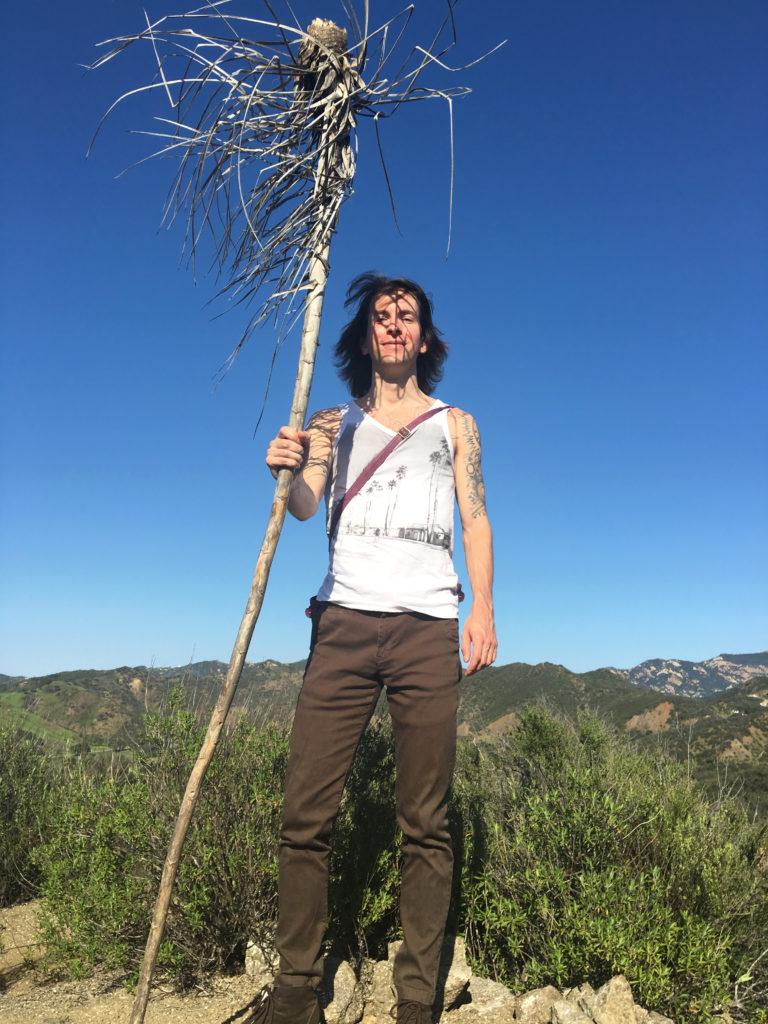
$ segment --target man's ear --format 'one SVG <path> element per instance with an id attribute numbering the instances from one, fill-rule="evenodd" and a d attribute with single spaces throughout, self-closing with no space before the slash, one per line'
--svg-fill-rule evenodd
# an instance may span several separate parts
<path id="1" fill-rule="evenodd" d="M 370 347 L 369 340 L 367 334 L 360 340 L 359 346 L 360 350 L 363 355 L 370 356 Z"/>

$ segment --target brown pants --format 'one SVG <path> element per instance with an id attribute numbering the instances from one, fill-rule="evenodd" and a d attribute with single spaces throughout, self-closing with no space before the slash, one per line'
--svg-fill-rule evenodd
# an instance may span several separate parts
<path id="1" fill-rule="evenodd" d="M 279 983 L 290 985 L 317 984 L 322 974 L 321 947 L 327 923 L 327 892 L 330 834 L 357 745 L 370 718 L 382 687 L 386 688 L 395 741 L 397 821 L 404 835 L 404 860 L 400 907 L 404 941 L 395 961 L 394 980 L 398 998 L 432 1003 L 451 890 L 453 858 L 447 819 L 447 797 L 455 761 L 458 684 L 461 675 L 457 621 L 407 613 L 398 614 L 355 611 L 331 604 L 319 604 L 315 613 L 311 651 L 294 720 L 287 773 L 279 857 L 279 919 L 276 944 L 280 955 Z"/>

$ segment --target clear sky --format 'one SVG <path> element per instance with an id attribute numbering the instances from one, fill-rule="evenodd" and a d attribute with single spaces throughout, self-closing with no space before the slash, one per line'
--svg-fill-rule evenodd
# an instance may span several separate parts
<path id="1" fill-rule="evenodd" d="M 468 84 L 474 92 L 455 103 L 455 208 L 451 254 L 446 258 L 449 158 L 447 109 L 443 102 L 413 104 L 383 125 L 384 144 L 403 234 L 392 223 L 373 133 L 362 124 L 355 194 L 344 207 L 335 240 L 311 410 L 343 400 L 329 354 L 345 318 L 343 293 L 354 274 L 370 268 L 416 278 L 431 293 L 451 354 L 439 396 L 474 413 L 481 429 L 489 509 L 495 531 L 499 663 L 553 661 L 578 671 L 666 656 L 692 660 L 768 647 L 766 412 L 768 217 L 768 7 L 763 0 L 649 0 L 645 3 L 479 0 L 458 4 L 456 62 L 467 62 L 506 37 L 507 45 L 483 64 L 434 84 Z M 183 229 L 157 231 L 173 166 L 157 160 L 115 177 L 148 151 L 147 139 L 129 133 L 168 113 L 161 96 L 126 104 L 107 122 L 89 161 L 84 152 L 101 115 L 120 93 L 151 79 L 152 54 L 137 48 L 99 72 L 82 75 L 98 41 L 142 26 L 142 5 L 132 0 L 47 0 L 30 11 L 16 3 L 6 11 L 3 74 L 2 416 L 0 673 L 35 675 L 68 669 L 229 659 L 271 502 L 272 481 L 263 461 L 267 441 L 288 415 L 299 339 L 292 335 L 278 356 L 262 426 L 253 438 L 274 345 L 270 328 L 259 330 L 218 389 L 213 376 L 241 334 L 245 314 L 212 304 L 216 281 L 179 265 Z M 325 572 L 324 524 L 317 520 L 285 527 L 248 659 L 298 660 L 306 655 L 310 627 L 303 610 Z M 425 42 L 443 5 L 423 0 L 409 38 Z M 294 4 L 300 19 L 341 16 L 336 0 Z M 371 0 L 371 20 L 381 22 L 399 7 L 388 0 Z M 148 0 L 150 16 L 184 9 Z M 236 0 L 231 9 L 256 14 L 262 4 Z"/>

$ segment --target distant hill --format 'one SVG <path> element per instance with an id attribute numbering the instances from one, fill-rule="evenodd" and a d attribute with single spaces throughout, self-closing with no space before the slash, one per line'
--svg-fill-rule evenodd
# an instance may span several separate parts
<path id="1" fill-rule="evenodd" d="M 754 676 L 742 684 L 708 698 L 681 696 L 636 687 L 609 669 L 580 674 L 573 673 L 561 666 L 544 663 L 533 666 L 518 663 L 485 670 L 463 682 L 460 712 L 460 732 L 478 734 L 506 727 L 527 703 L 540 703 L 573 720 L 582 712 L 593 712 L 640 740 L 663 745 L 677 756 L 692 756 L 739 762 L 762 758 L 768 744 L 768 675 Z"/>
<path id="2" fill-rule="evenodd" d="M 768 806 L 768 669 L 760 676 L 765 655 L 723 655 L 702 663 L 654 660 L 624 674 L 608 668 L 577 674 L 560 665 L 514 663 L 485 670 L 462 681 L 459 714 L 459 734 L 480 737 L 512 727 L 525 704 L 542 703 L 554 712 L 574 720 L 582 711 L 593 711 L 645 745 L 662 746 L 675 757 L 695 762 L 695 774 L 713 784 L 720 778 L 738 779 L 755 799 Z M 55 742 L 90 749 L 119 749 L 136 744 L 146 712 L 164 706 L 173 687 L 184 685 L 187 707 L 209 716 L 227 670 L 223 662 L 209 661 L 178 668 L 122 667 L 105 671 L 83 670 L 32 678 L 0 676 L 0 724 L 13 724 Z M 231 713 L 231 721 L 244 714 L 257 722 L 289 723 L 295 706 L 306 662 L 284 663 L 271 660 L 245 666 Z M 627 677 L 634 673 L 635 679 L 654 680 L 666 689 L 652 688 Z M 713 688 L 717 677 L 722 688 L 708 697 L 701 692 Z M 736 669 L 746 676 L 741 682 L 733 683 Z M 697 688 L 697 696 L 685 692 Z"/>
<path id="3" fill-rule="evenodd" d="M 581 709 L 593 708 L 622 728 L 631 721 L 651 721 L 641 717 L 659 706 L 658 692 L 676 698 L 671 705 L 678 720 L 700 716 L 689 702 L 740 689 L 750 682 L 768 674 L 768 652 L 753 654 L 724 654 L 700 663 L 671 659 L 653 659 L 627 670 L 608 668 L 577 674 L 560 665 L 515 663 L 490 668 L 463 682 L 460 723 L 464 732 L 480 732 L 519 710 L 526 702 L 543 701 L 572 718 Z M 205 661 L 178 667 L 124 666 L 108 670 L 79 670 L 29 678 L 0 674 L 0 713 L 6 721 L 11 717 L 30 730 L 58 738 L 114 746 L 137 735 L 145 712 L 163 705 L 172 687 L 184 684 L 189 706 L 203 710 L 212 708 L 226 674 L 225 662 Z M 283 663 L 267 660 L 245 664 L 233 707 L 233 714 L 249 713 L 280 722 L 288 721 L 296 702 L 305 662 Z"/>
<path id="4" fill-rule="evenodd" d="M 202 662 L 188 666 L 173 668 L 122 667 L 108 670 L 79 670 L 31 678 L 0 676 L 0 723 L 12 722 L 27 730 L 56 742 L 66 742 L 118 749 L 136 742 L 146 712 L 163 706 L 174 687 L 181 685 L 185 687 L 187 706 L 208 713 L 216 700 L 228 666 L 221 662 Z M 284 722 L 290 719 L 300 687 L 305 662 L 287 663 L 265 662 L 245 665 L 230 715 L 234 717 L 246 713 L 258 720 Z"/>
<path id="5" fill-rule="evenodd" d="M 706 698 L 665 694 L 635 686 L 609 669 L 577 675 L 560 666 L 543 663 L 535 666 L 516 664 L 487 669 L 463 682 L 459 716 L 459 734 L 481 736 L 513 727 L 520 711 L 527 703 L 542 703 L 552 711 L 574 720 L 580 712 L 595 712 L 645 747 L 659 747 L 678 760 L 691 765 L 692 776 L 705 783 L 715 795 L 722 788 L 738 789 L 760 815 L 768 818 L 768 675 L 754 676 L 728 690 Z"/>
<path id="6" fill-rule="evenodd" d="M 756 676 L 768 676 L 768 651 L 752 654 L 721 654 L 711 659 L 699 663 L 672 659 L 651 659 L 629 669 L 613 669 L 636 686 L 682 696 L 697 697 L 709 697 L 721 692 L 740 686 Z"/>

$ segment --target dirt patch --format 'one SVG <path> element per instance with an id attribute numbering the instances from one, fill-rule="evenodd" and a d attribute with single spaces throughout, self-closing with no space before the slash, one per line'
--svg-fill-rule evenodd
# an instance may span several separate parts
<path id="1" fill-rule="evenodd" d="M 495 720 L 487 727 L 487 731 L 492 734 L 500 734 L 515 728 L 519 720 L 519 716 L 513 712 L 501 717 Z"/>
<path id="2" fill-rule="evenodd" d="M 739 738 L 734 738 L 723 751 L 719 754 L 719 761 L 731 760 L 741 762 L 750 760 L 751 756 L 749 749 Z"/>
<path id="3" fill-rule="evenodd" d="M 128 682 L 128 687 L 130 691 L 137 700 L 142 699 L 144 692 L 144 685 L 141 679 L 137 677 L 135 677 Z"/>
<path id="4" fill-rule="evenodd" d="M 38 904 L 32 902 L 0 910 L 0 1019 L 3 1024 L 111 1024 L 129 1020 L 133 998 L 112 974 L 102 973 L 83 981 L 52 982 L 44 979 L 38 965 L 43 951 L 36 938 L 35 912 Z M 253 980 L 244 976 L 213 979 L 206 990 L 182 995 L 159 986 L 152 991 L 145 1018 L 146 1024 L 235 1024 L 245 1016 L 247 1008 L 256 994 Z"/>
<path id="5" fill-rule="evenodd" d="M 673 702 L 663 702 L 655 707 L 632 717 L 624 724 L 627 730 L 656 733 L 669 729 L 669 720 L 674 708 Z"/>
<path id="6" fill-rule="evenodd" d="M 766 738 L 765 732 L 756 726 L 750 726 L 747 733 L 738 738 L 734 738 L 719 756 L 720 761 L 729 759 L 742 762 L 753 759 L 755 755 L 764 745 Z"/>

